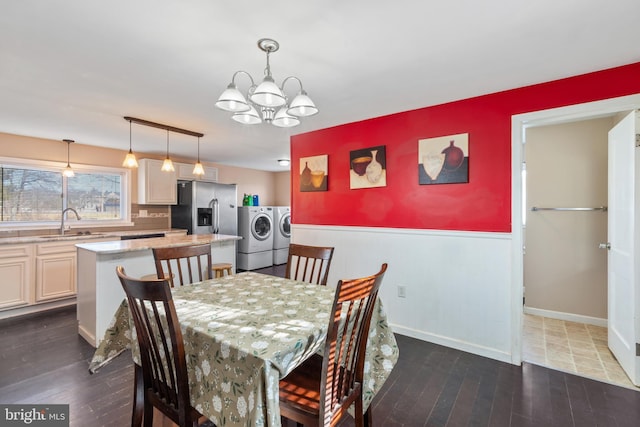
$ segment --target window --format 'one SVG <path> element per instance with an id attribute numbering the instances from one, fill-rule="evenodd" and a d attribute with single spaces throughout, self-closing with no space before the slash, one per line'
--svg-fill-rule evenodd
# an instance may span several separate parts
<path id="1" fill-rule="evenodd" d="M 0 227 L 12 225 L 28 226 L 33 225 L 59 224 L 62 210 L 68 207 L 74 208 L 81 216 L 83 226 L 104 226 L 113 224 L 121 225 L 130 221 L 129 196 L 129 171 L 125 169 L 108 168 L 85 165 L 74 165 L 75 176 L 70 178 L 62 177 L 60 166 L 45 162 L 29 161 L 21 159 L 0 159 L 0 174 L 2 185 L 0 195 Z"/>

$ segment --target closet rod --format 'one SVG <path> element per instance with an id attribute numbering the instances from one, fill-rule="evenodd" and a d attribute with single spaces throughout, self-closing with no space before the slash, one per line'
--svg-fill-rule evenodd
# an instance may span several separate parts
<path id="1" fill-rule="evenodd" d="M 531 211 L 583 211 L 601 211 L 605 212 L 609 209 L 605 206 L 600 206 L 602 207 L 584 208 L 566 208 L 556 207 L 552 208 L 548 207 L 533 207 L 532 206 Z"/>

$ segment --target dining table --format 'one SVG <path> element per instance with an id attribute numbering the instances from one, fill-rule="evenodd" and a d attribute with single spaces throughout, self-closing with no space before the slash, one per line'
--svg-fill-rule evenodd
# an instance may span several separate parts
<path id="1" fill-rule="evenodd" d="M 281 426 L 279 403 L 279 381 L 310 356 L 323 350 L 334 298 L 335 288 L 252 272 L 243 272 L 172 289 L 172 295 L 183 336 L 188 373 L 191 404 L 217 426 L 247 426 L 270 427 Z M 363 395 L 365 411 L 390 374 L 399 357 L 398 346 L 385 314 L 381 300 L 377 299 L 373 313 L 367 343 L 363 385 Z M 89 372 L 94 373 L 129 348 L 135 363 L 139 367 L 140 359 L 133 325 L 126 298 L 120 305 L 90 363 Z"/>

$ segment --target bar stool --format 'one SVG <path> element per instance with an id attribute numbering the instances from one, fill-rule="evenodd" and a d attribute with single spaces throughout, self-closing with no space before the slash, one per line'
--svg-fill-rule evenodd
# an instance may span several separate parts
<path id="1" fill-rule="evenodd" d="M 232 274 L 232 265 L 229 263 L 216 263 L 212 265 L 212 271 L 214 274 L 214 278 L 220 278 L 224 276 L 226 271 L 227 276 Z"/>

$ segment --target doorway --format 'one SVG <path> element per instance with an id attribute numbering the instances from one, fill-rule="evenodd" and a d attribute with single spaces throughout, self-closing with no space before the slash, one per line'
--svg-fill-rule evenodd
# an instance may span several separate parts
<path id="1" fill-rule="evenodd" d="M 550 331 L 552 337 L 559 338 L 560 333 L 576 332 L 584 338 L 589 336 L 597 341 L 591 342 L 592 348 L 597 344 L 603 345 L 602 324 L 606 325 L 606 303 L 604 315 L 598 314 L 580 313 L 576 317 L 567 319 L 537 316 L 546 312 L 533 313 L 535 317 L 528 317 L 523 312 L 524 296 L 529 294 L 525 290 L 524 257 L 526 232 L 524 226 L 526 209 L 532 207 L 526 205 L 526 194 L 522 189 L 526 175 L 521 172 L 521 165 L 525 158 L 525 152 L 523 144 L 527 139 L 527 129 L 597 119 L 612 120 L 619 113 L 636 109 L 640 106 L 640 95 L 625 97 L 514 116 L 512 122 L 512 150 L 512 178 L 513 202 L 512 206 L 513 230 L 513 285 L 514 297 L 512 301 L 512 321 L 514 326 L 512 340 L 514 362 L 518 363 L 533 356 L 526 354 L 525 334 L 536 328 L 540 331 Z M 554 311 L 562 312 L 568 309 L 556 307 Z M 581 375 L 595 377 L 588 372 L 580 372 Z M 543 207 L 562 207 L 561 203 L 556 206 L 551 205 Z M 598 323 L 592 319 L 605 318 Z M 602 381 L 615 382 L 608 377 Z M 610 359 L 606 359 L 607 364 L 613 363 Z M 569 370 L 566 366 L 557 369 Z M 605 363 L 602 356 L 598 359 Z M 587 324 L 581 321 L 587 319 Z M 598 207 L 597 203 L 591 207 Z M 564 338 L 570 340 L 569 335 Z M 590 207 L 586 205 L 578 207 Z M 584 350 L 576 350 L 577 353 Z"/>
<path id="2" fill-rule="evenodd" d="M 607 240 L 607 160 L 608 132 L 615 124 L 615 115 L 600 118 L 526 128 L 524 149 L 523 180 L 524 218 L 524 280 L 525 290 L 523 340 L 523 357 L 525 361 L 629 387 L 633 385 L 609 350 L 607 340 L 607 253 L 597 246 Z"/>

